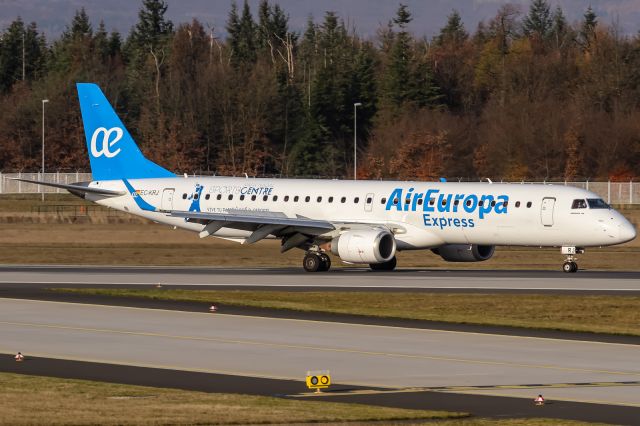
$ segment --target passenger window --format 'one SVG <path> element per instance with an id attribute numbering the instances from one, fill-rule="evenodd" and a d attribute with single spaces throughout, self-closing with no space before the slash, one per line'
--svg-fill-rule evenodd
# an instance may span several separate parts
<path id="1" fill-rule="evenodd" d="M 386 202 L 386 198 L 382 198 L 381 200 L 381 204 L 385 204 Z"/>
<path id="2" fill-rule="evenodd" d="M 393 205 L 397 205 L 399 200 L 396 198 L 394 198 L 393 203 Z"/>
<path id="3" fill-rule="evenodd" d="M 254 201 L 256 200 L 256 195 L 252 195 L 251 200 Z"/>
<path id="4" fill-rule="evenodd" d="M 299 200 L 299 196 L 295 196 L 294 198 L 294 202 L 298 202 Z"/>
<path id="5" fill-rule="evenodd" d="M 222 196 L 221 194 L 218 194 L 216 198 L 218 199 L 216 200 L 221 200 Z"/>
<path id="6" fill-rule="evenodd" d="M 334 198 L 335 197 L 329 197 L 328 200 L 329 203 L 332 203 Z"/>
<path id="7" fill-rule="evenodd" d="M 366 199 L 366 203 L 369 204 L 373 203 L 372 202 L 372 198 L 370 197 L 369 197 Z"/>
<path id="8" fill-rule="evenodd" d="M 310 201 L 310 197 L 308 196 L 305 197 L 305 202 L 309 202 Z"/>
<path id="9" fill-rule="evenodd" d="M 495 199 L 494 201 L 491 201 L 491 207 L 495 207 L 496 203 Z"/>
<path id="10" fill-rule="evenodd" d="M 198 200 L 199 199 L 199 195 L 200 194 L 196 193 L 194 195 L 194 200 Z"/>
<path id="11" fill-rule="evenodd" d="M 447 202 L 446 199 L 443 199 L 442 202 L 442 206 L 446 206 Z"/>
<path id="12" fill-rule="evenodd" d="M 587 204 L 585 200 L 583 199 L 574 199 L 572 205 L 571 209 L 582 209 L 587 208 Z"/>
<path id="13" fill-rule="evenodd" d="M 527 208 L 530 208 L 532 206 L 532 202 L 527 202 Z"/>
<path id="14" fill-rule="evenodd" d="M 354 199 L 354 203 L 357 204 L 359 201 L 359 197 L 355 197 Z"/>
<path id="15" fill-rule="evenodd" d="M 418 199 L 418 205 L 422 205 L 423 203 L 423 199 L 419 198 L 421 199 Z"/>
<path id="16" fill-rule="evenodd" d="M 411 200 L 410 198 L 406 198 L 405 200 L 405 204 L 410 204 Z"/>
<path id="17" fill-rule="evenodd" d="M 229 195 L 228 198 L 228 200 L 232 200 L 233 199 L 233 195 Z"/>
<path id="18" fill-rule="evenodd" d="M 245 195 L 240 195 L 240 199 L 242 202 L 245 198 Z"/>
<path id="19" fill-rule="evenodd" d="M 288 195 L 284 197 L 284 201 L 287 202 L 289 201 L 289 196 Z"/>
<path id="20" fill-rule="evenodd" d="M 187 199 L 187 195 L 185 192 L 182 197 L 183 199 Z"/>
<path id="21" fill-rule="evenodd" d="M 518 208 L 519 208 L 521 203 L 519 202 L 521 201 L 517 201 L 515 204 L 515 207 Z"/>
<path id="22" fill-rule="evenodd" d="M 457 205 L 455 206 L 459 205 L 459 201 L 461 200 L 455 200 L 454 203 L 454 205 Z"/>
<path id="23" fill-rule="evenodd" d="M 466 201 L 466 204 L 468 207 L 471 206 L 472 202 L 470 199 Z"/>
<path id="24" fill-rule="evenodd" d="M 317 197 L 317 201 L 319 204 L 322 200 L 322 197 L 320 196 Z"/>
<path id="25" fill-rule="evenodd" d="M 278 196 L 276 195 L 273 196 L 273 201 L 276 202 L 278 198 Z"/>
<path id="26" fill-rule="evenodd" d="M 263 197 L 263 201 L 267 201 L 268 200 L 268 196 L 266 195 L 264 196 Z"/>
<path id="27" fill-rule="evenodd" d="M 429 205 L 434 205 L 435 203 L 435 198 L 434 200 L 433 198 L 429 200 Z"/>
<path id="28" fill-rule="evenodd" d="M 478 203 L 478 206 L 481 207 L 484 205 L 484 200 L 480 200 Z"/>
<path id="29" fill-rule="evenodd" d="M 508 207 L 508 201 L 504 201 L 503 204 L 503 205 L 505 208 Z"/>
<path id="30" fill-rule="evenodd" d="M 206 200 L 209 200 L 210 198 L 210 194 L 206 194 L 205 197 Z"/>
<path id="31" fill-rule="evenodd" d="M 346 197 L 342 197 L 341 199 L 341 203 L 345 203 L 346 201 Z"/>

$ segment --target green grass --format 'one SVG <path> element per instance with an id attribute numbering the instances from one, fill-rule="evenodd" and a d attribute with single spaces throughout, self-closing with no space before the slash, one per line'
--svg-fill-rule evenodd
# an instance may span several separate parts
<path id="1" fill-rule="evenodd" d="M 525 294 L 458 294 L 355 292 L 316 292 L 184 290 L 162 289 L 83 289 L 54 289 L 58 291 L 83 294 L 160 299 L 164 300 L 193 301 L 235 306 L 244 306 L 312 312 L 323 312 L 446 322 L 455 323 L 507 326 L 536 329 L 547 329 L 599 333 L 608 333 L 640 336 L 640 297 L 630 296 L 590 296 Z"/>
<path id="2" fill-rule="evenodd" d="M 414 410 L 341 403 L 296 400 L 246 395 L 208 393 L 67 379 L 0 373 L 0 423 L 8 425 L 110 424 L 114 425 L 173 424 L 240 424 L 325 423 L 442 419 L 464 417 L 468 414 L 439 411 Z"/>

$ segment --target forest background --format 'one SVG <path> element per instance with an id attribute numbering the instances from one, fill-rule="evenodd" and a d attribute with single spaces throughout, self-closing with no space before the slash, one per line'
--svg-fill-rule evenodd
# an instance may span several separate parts
<path id="1" fill-rule="evenodd" d="M 472 180 L 487 177 L 497 180 L 632 180 L 640 175 L 640 35 L 626 36 L 615 24 L 603 25 L 590 7 L 579 22 L 568 23 L 560 7 L 553 9 L 546 0 L 533 0 L 526 11 L 510 3 L 497 8 L 495 18 L 479 23 L 473 32 L 465 28 L 458 12 L 453 10 L 437 35 L 430 40 L 407 31 L 412 12 L 402 3 L 374 38 L 364 38 L 330 10 L 317 21 L 310 17 L 304 32 L 290 31 L 287 13 L 276 3 L 263 0 L 255 12 L 246 4 L 231 3 L 226 28 L 214 28 L 197 20 L 176 25 L 164 17 L 168 6 L 163 0 L 142 0 L 137 23 L 126 37 L 116 32 L 107 32 L 103 23 L 92 21 L 83 9 L 78 10 L 59 39 L 46 40 L 35 22 L 26 24 L 18 17 L 0 35 L 0 172 L 40 170 L 42 99 L 46 99 L 46 171 L 89 171 L 75 82 L 94 82 L 100 85 L 147 157 L 176 172 L 225 175 L 353 177 L 354 113 L 357 122 L 358 178 L 428 180 L 444 177 Z"/>

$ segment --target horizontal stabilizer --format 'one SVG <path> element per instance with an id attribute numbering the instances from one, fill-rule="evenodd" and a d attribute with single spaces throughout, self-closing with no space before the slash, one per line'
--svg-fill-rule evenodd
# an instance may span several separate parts
<path id="1" fill-rule="evenodd" d="M 35 184 L 52 187 L 64 189 L 76 195 L 82 195 L 89 193 L 106 196 L 118 196 L 125 195 L 127 192 L 97 188 L 88 186 L 88 183 L 64 184 L 55 183 L 19 178 L 5 178 L 7 179 L 25 182 Z"/>

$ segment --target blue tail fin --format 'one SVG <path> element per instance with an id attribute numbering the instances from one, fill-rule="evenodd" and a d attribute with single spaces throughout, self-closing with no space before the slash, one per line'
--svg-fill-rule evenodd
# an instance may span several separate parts
<path id="1" fill-rule="evenodd" d="M 176 175 L 145 158 L 98 86 L 91 83 L 77 83 L 77 87 L 87 146 L 89 152 L 91 168 L 94 180 L 108 180 L 171 177 Z"/>

